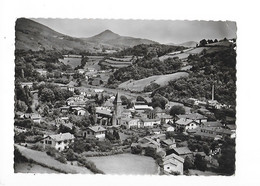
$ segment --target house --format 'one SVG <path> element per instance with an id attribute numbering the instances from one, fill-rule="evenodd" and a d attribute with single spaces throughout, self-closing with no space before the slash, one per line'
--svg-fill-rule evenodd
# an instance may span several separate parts
<path id="1" fill-rule="evenodd" d="M 79 69 L 76 71 L 80 74 L 84 74 L 85 70 L 84 72 L 84 69 Z"/>
<path id="2" fill-rule="evenodd" d="M 202 126 L 197 128 L 197 133 L 196 131 L 195 135 L 200 136 L 206 138 L 216 139 L 221 138 L 227 137 L 234 138 L 236 137 L 236 133 L 235 132 L 225 128 L 219 127 L 212 127 Z"/>
<path id="3" fill-rule="evenodd" d="M 176 126 L 176 130 L 179 131 L 186 132 L 186 130 L 190 129 L 194 129 L 198 127 L 198 123 L 193 120 L 189 119 L 182 118 L 180 119 L 175 122 Z"/>
<path id="4" fill-rule="evenodd" d="M 95 126 L 92 126 L 87 128 L 83 133 L 83 137 L 86 138 L 93 138 L 93 137 L 101 140 L 104 139 L 105 139 L 105 135 L 106 129 L 99 125 Z"/>
<path id="5" fill-rule="evenodd" d="M 162 132 L 160 128 L 154 128 L 151 130 L 153 134 L 161 134 L 161 132 Z"/>
<path id="6" fill-rule="evenodd" d="M 43 145 L 43 148 L 50 147 L 52 147 L 59 151 L 63 151 L 65 149 L 69 148 L 69 146 L 73 141 L 74 143 L 74 138 L 75 138 L 73 134 L 67 133 L 59 133 L 61 134 L 49 135 L 44 135 L 43 139 L 40 140 L 40 144 Z"/>
<path id="7" fill-rule="evenodd" d="M 207 117 L 202 115 L 198 113 L 191 113 L 189 114 L 177 115 L 178 120 L 179 119 L 183 119 L 181 118 L 186 119 L 192 120 L 200 124 L 204 122 L 207 122 Z"/>
<path id="8" fill-rule="evenodd" d="M 176 144 L 175 139 L 164 139 L 166 140 L 162 140 L 161 143 L 162 147 L 166 148 L 168 151 L 168 149 L 172 149 L 176 147 Z"/>
<path id="9" fill-rule="evenodd" d="M 40 114 L 32 113 L 28 113 L 21 115 L 20 118 L 28 119 L 32 119 L 33 121 L 33 122 L 37 123 L 41 123 L 41 115 Z"/>
<path id="10" fill-rule="evenodd" d="M 37 72 L 42 76 L 47 76 L 47 70 L 41 69 L 36 69 Z"/>
<path id="11" fill-rule="evenodd" d="M 136 128 L 140 128 L 140 119 L 138 118 L 122 118 L 122 125 L 126 127 L 127 129 Z"/>
<path id="12" fill-rule="evenodd" d="M 148 110 L 153 110 L 153 107 L 146 105 L 134 105 L 134 110 L 137 110 L 135 111 L 139 110 L 143 111 Z"/>
<path id="13" fill-rule="evenodd" d="M 161 124 L 161 120 L 159 118 L 155 119 L 142 118 L 141 121 L 141 128 L 151 128 L 156 127 Z"/>
<path id="14" fill-rule="evenodd" d="M 204 122 L 203 121 L 202 126 L 209 127 L 219 127 L 217 128 L 222 127 L 222 123 L 219 121 L 211 121 L 209 122 Z"/>
<path id="15" fill-rule="evenodd" d="M 159 151 L 160 147 L 160 142 L 159 144 L 156 140 L 149 138 L 151 137 L 145 137 L 140 139 L 139 138 L 137 145 L 138 145 L 145 149 L 147 147 L 151 147 L 155 149 L 157 150 L 155 151 Z"/>
<path id="16" fill-rule="evenodd" d="M 70 81 L 67 85 L 67 89 L 72 92 L 74 92 L 75 88 L 74 87 L 78 84 L 72 81 Z"/>
<path id="17" fill-rule="evenodd" d="M 174 127 L 168 124 L 163 124 L 161 127 L 163 131 L 169 132 L 173 132 L 175 130 Z"/>
<path id="18" fill-rule="evenodd" d="M 163 169 L 165 174 L 172 174 L 177 173 L 181 175 L 183 175 L 183 170 L 184 158 L 181 157 L 173 153 L 173 154 L 166 156 L 163 158 Z"/>
<path id="19" fill-rule="evenodd" d="M 104 89 L 94 89 L 95 94 L 96 93 L 100 93 L 104 92 Z"/>
<path id="20" fill-rule="evenodd" d="M 61 107 L 60 108 L 60 112 L 63 113 L 68 113 L 69 112 L 69 108 L 71 107 L 67 106 L 63 106 Z"/>
<path id="21" fill-rule="evenodd" d="M 165 152 L 167 153 L 165 154 L 169 155 L 173 153 L 177 155 L 182 157 L 183 158 L 187 157 L 185 156 L 191 156 L 192 158 L 193 154 L 189 149 L 188 147 L 176 147 L 171 149 Z"/>
<path id="22" fill-rule="evenodd" d="M 30 90 L 33 86 L 33 82 L 21 82 L 21 86 L 23 89 L 26 85 Z"/>
<path id="23" fill-rule="evenodd" d="M 161 115 L 157 117 L 161 119 L 161 123 L 164 124 L 173 124 L 174 122 L 174 120 L 172 116 L 167 114 L 163 114 L 165 115 Z"/>
<path id="24" fill-rule="evenodd" d="M 72 109 L 76 115 L 80 116 L 85 115 L 86 111 L 84 108 L 80 107 L 74 107 L 76 108 L 72 108 Z"/>

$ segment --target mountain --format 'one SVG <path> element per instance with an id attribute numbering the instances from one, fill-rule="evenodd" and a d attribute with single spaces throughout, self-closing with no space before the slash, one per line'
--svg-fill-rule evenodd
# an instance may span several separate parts
<path id="1" fill-rule="evenodd" d="M 62 49 L 69 50 L 78 49 L 80 50 L 91 49 L 92 45 L 83 41 L 82 39 L 71 37 L 60 33 L 53 30 L 46 26 L 31 20 L 23 18 L 19 18 L 16 22 L 15 31 L 15 37 L 16 35 L 15 41 L 15 45 L 16 49 L 33 50 L 33 51 L 44 50 L 44 49 L 49 50 L 55 49 L 60 50 L 64 50 Z"/>
<path id="2" fill-rule="evenodd" d="M 99 34 L 89 38 L 83 39 L 86 41 L 92 43 L 97 43 L 101 45 L 115 47 L 123 48 L 128 47 L 132 47 L 136 45 L 143 44 L 158 44 L 157 42 L 145 39 L 131 37 L 123 36 L 116 34 L 109 30 L 105 30 Z"/>
<path id="3" fill-rule="evenodd" d="M 180 43 L 182 44 L 177 44 L 178 46 L 189 47 L 196 47 L 196 46 L 198 43 L 194 41 L 187 41 L 189 42 Z"/>
<path id="4" fill-rule="evenodd" d="M 190 47 L 196 47 L 196 46 L 198 43 L 194 41 L 190 41 L 182 43 L 178 44 L 172 43 L 167 43 L 167 45 L 177 46 Z"/>
<path id="5" fill-rule="evenodd" d="M 112 49 L 122 49 L 127 47 L 131 47 L 140 44 L 153 44 L 157 42 L 144 39 L 129 37 L 121 36 L 116 34 L 109 30 L 105 30 L 105 31 L 99 34 L 89 38 L 77 38 L 65 35 L 61 33 L 57 32 L 46 26 L 26 18 L 20 18 L 16 20 L 15 32 L 15 45 L 16 49 L 33 50 L 33 51 L 44 50 L 50 50 L 54 49 L 59 50 L 84 50 L 92 52 L 102 51 L 100 50 L 105 47 Z"/>

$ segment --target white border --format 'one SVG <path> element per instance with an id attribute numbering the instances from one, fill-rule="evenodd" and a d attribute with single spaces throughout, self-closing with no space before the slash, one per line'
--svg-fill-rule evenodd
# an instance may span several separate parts
<path id="1" fill-rule="evenodd" d="M 160 185 L 174 185 L 178 184 L 191 185 L 259 185 L 260 179 L 258 179 L 260 150 L 258 143 L 259 123 L 258 117 L 259 113 L 258 105 L 259 101 L 259 75 L 259 21 L 259 7 L 256 1 L 248 1 L 222 0 L 218 0 L 213 2 L 208 0 L 181 0 L 175 1 L 171 0 L 151 1 L 132 0 L 127 1 L 113 0 L 106 1 L 96 0 L 88 1 L 84 0 L 80 1 L 44 0 L 5 0 L 1 2 L 0 11 L 0 16 L 1 22 L 0 28 L 1 90 L 1 120 L 0 141 L 1 146 L 0 161 L 1 159 L 0 185 L 59 185 L 72 185 L 76 184 L 93 185 Z M 237 134 L 237 166 L 236 175 L 232 177 L 188 177 L 182 176 L 178 177 L 136 176 L 99 176 L 77 175 L 52 175 L 14 174 L 12 166 L 13 162 L 13 142 L 12 138 L 13 134 L 12 130 L 13 126 L 14 66 L 14 25 L 17 17 L 21 17 L 84 18 L 144 19 L 201 20 L 227 20 L 236 21 L 238 29 L 237 36 L 237 41 L 238 45 L 237 50 L 238 55 L 237 62 L 237 123 L 238 127 Z"/>

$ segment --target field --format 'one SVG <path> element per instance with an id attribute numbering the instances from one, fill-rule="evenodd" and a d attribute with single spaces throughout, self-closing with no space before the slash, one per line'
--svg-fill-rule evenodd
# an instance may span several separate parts
<path id="1" fill-rule="evenodd" d="M 158 58 L 160 59 L 158 60 L 162 61 L 168 58 L 172 58 L 177 57 L 180 59 L 184 59 L 188 57 L 191 54 L 197 54 L 201 53 L 205 48 L 206 50 L 211 47 L 197 47 L 199 48 L 194 48 L 183 50 L 183 53 L 182 53 L 179 51 L 167 54 Z"/>
<path id="2" fill-rule="evenodd" d="M 167 85 L 169 81 L 178 79 L 182 77 L 187 77 L 188 75 L 188 73 L 184 72 L 178 72 L 176 73 L 164 75 L 161 75 L 153 76 L 146 78 L 134 81 L 132 80 L 127 81 L 119 85 L 118 88 L 134 91 L 140 92 L 144 90 L 144 87 L 151 84 L 152 83 L 156 83 L 162 86 L 163 86 Z"/>
<path id="3" fill-rule="evenodd" d="M 71 173 L 78 173 L 93 174 L 91 171 L 86 168 L 72 165 L 68 164 L 64 164 L 47 155 L 46 152 L 42 152 L 34 150 L 29 149 L 25 147 L 19 145 L 15 145 L 21 153 L 24 156 L 28 159 L 38 163 L 39 164 L 49 168 L 60 172 Z"/>
<path id="4" fill-rule="evenodd" d="M 92 160 L 90 161 L 94 162 L 98 169 L 99 169 L 105 172 L 105 174 L 117 174 L 138 175 L 157 175 L 158 173 L 158 166 L 155 161 L 155 160 L 150 157 L 143 156 L 130 154 L 121 154 L 117 155 L 99 157 L 88 157 L 87 159 Z"/>
<path id="5" fill-rule="evenodd" d="M 116 68 L 120 68 L 128 66 L 132 64 L 132 56 L 126 56 L 122 58 L 111 57 L 100 63 L 103 65 Z"/>
<path id="6" fill-rule="evenodd" d="M 33 163 L 17 163 L 16 165 L 15 163 L 14 172 L 17 173 L 60 173 L 56 171 Z"/>
<path id="7" fill-rule="evenodd" d="M 69 65 L 73 68 L 74 68 L 81 64 L 81 58 L 65 58 L 64 56 L 64 59 L 59 59 L 60 61 L 61 62 L 65 64 L 65 65 Z"/>

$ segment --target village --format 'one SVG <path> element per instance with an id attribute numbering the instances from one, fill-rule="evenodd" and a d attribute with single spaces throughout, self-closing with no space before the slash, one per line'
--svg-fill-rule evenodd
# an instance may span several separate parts
<path id="1" fill-rule="evenodd" d="M 146 93 L 133 93 L 122 90 L 115 90 L 106 88 L 99 83 L 103 80 L 93 80 L 88 84 L 88 80 L 96 76 L 100 73 L 105 73 L 110 72 L 105 70 L 99 71 L 91 68 L 86 70 L 82 69 L 75 70 L 75 73 L 81 75 L 81 86 L 73 79 L 67 84 L 40 82 L 19 82 L 20 89 L 25 89 L 32 96 L 32 109 L 30 113 L 18 111 L 15 114 L 15 142 L 17 149 L 21 146 L 31 149 L 49 152 L 55 151 L 56 159 L 62 163 L 66 163 L 70 160 L 80 166 L 85 165 L 79 159 L 80 154 L 84 154 L 84 157 L 103 156 L 128 153 L 137 154 L 141 156 L 149 156 L 155 159 L 159 169 L 159 174 L 189 175 L 189 169 L 196 169 L 202 171 L 209 170 L 214 172 L 219 166 L 217 159 L 221 154 L 222 147 L 227 139 L 235 139 L 236 131 L 234 120 L 228 120 L 224 123 L 219 120 L 208 120 L 207 116 L 211 114 L 211 108 L 220 109 L 228 106 L 218 103 L 214 98 L 214 85 L 212 88 L 212 99 L 205 102 L 192 98 L 187 99 L 187 104 L 165 101 L 165 109 L 151 106 L 152 99 Z M 44 89 L 52 86 L 53 91 L 55 89 L 66 92 L 69 95 L 66 100 L 55 102 L 58 103 L 52 106 L 45 104 L 54 100 L 48 100 L 51 95 L 47 91 L 46 95 L 43 95 Z M 40 76 L 47 77 L 47 71 L 42 69 L 36 71 Z M 97 167 L 91 172 L 102 173 L 102 171 L 96 171 Z M 37 96 L 41 91 L 41 99 Z M 45 107 L 40 106 L 42 102 Z M 73 76 L 74 72 L 68 75 Z M 196 109 L 192 109 L 195 105 Z"/>

